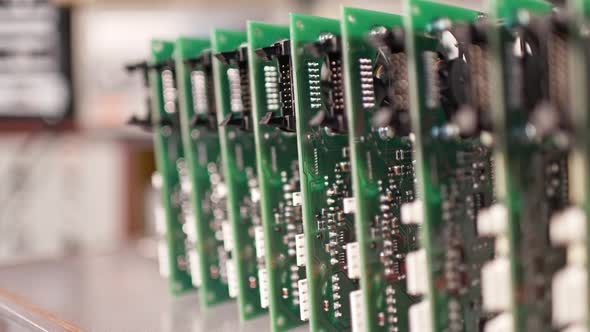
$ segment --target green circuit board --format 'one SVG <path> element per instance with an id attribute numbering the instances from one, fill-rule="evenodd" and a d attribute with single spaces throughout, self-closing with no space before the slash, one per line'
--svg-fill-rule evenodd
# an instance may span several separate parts
<path id="1" fill-rule="evenodd" d="M 350 308 L 360 317 L 357 331 L 408 331 L 408 308 L 419 299 L 406 291 L 405 257 L 409 251 L 417 249 L 418 237 L 418 226 L 402 224 L 400 218 L 401 204 L 414 200 L 414 169 L 412 143 L 410 139 L 408 75 L 407 56 L 404 45 L 402 16 L 344 7 L 342 14 L 342 35 L 344 54 L 344 67 L 346 83 L 346 105 L 350 134 L 351 161 L 355 202 L 356 231 L 359 247 L 359 268 L 362 296 L 361 309 Z"/>
<path id="2" fill-rule="evenodd" d="M 313 331 L 342 331 L 351 329 L 350 293 L 359 289 L 358 279 L 348 277 L 348 246 L 356 241 L 353 210 L 348 133 L 345 108 L 341 42 L 339 21 L 311 16 L 292 14 L 290 18 L 292 58 L 296 97 L 296 121 L 301 182 L 304 230 L 307 255 L 307 286 L 310 324 Z"/>
<path id="3" fill-rule="evenodd" d="M 424 299 L 410 308 L 410 331 L 481 331 L 489 316 L 482 309 L 480 280 L 483 264 L 494 257 L 494 243 L 492 238 L 478 236 L 476 221 L 478 212 L 494 202 L 492 150 L 481 138 L 480 108 L 486 109 L 485 82 L 485 50 L 474 43 L 462 39 L 465 31 L 470 31 L 482 16 L 475 11 L 427 1 L 411 0 L 406 8 L 406 46 L 408 50 L 412 125 L 415 138 L 415 148 L 418 200 L 402 207 L 402 221 L 421 224 L 421 249 L 407 255 L 408 287 L 412 294 L 424 294 Z M 470 89 L 483 86 L 479 91 Z"/>
<path id="4" fill-rule="evenodd" d="M 253 128 L 251 97 L 249 78 L 247 36 L 245 31 L 234 31 L 215 29 L 212 34 L 213 69 L 220 143 L 222 154 L 224 178 L 227 188 L 227 209 L 233 241 L 231 258 L 227 267 L 230 293 L 237 293 L 240 316 L 245 321 L 266 312 L 261 303 L 261 292 L 268 292 L 268 283 L 260 280 L 259 270 L 265 270 L 266 261 L 258 257 L 256 245 L 256 232 L 262 225 L 259 206 L 260 196 L 257 174 L 255 143 Z"/>
<path id="5" fill-rule="evenodd" d="M 586 220 L 590 220 L 590 137 L 588 131 L 590 127 L 590 74 L 590 48 L 590 37 L 587 33 L 588 22 L 590 22 L 590 0 L 577 0 L 569 2 L 570 11 L 576 13 L 572 18 L 570 68 L 570 81 L 572 101 L 573 118 L 575 137 L 575 144 L 572 151 L 572 161 L 577 160 L 572 168 L 579 171 L 569 172 L 578 179 L 575 183 L 579 185 L 572 184 L 574 190 L 570 190 L 572 199 L 577 206 L 582 208 L 585 213 Z M 582 242 L 585 247 L 586 257 L 590 257 L 590 247 L 587 241 L 590 237 L 590 227 L 587 227 L 585 237 Z M 588 262 L 584 261 L 581 265 L 586 272 L 585 284 L 590 284 L 588 269 Z M 586 329 L 590 329 L 590 323 L 587 318 L 585 322 L 577 322 Z M 586 296 L 586 317 L 590 317 L 590 307 Z"/>
<path id="6" fill-rule="evenodd" d="M 511 297 L 510 311 L 513 331 L 558 331 L 557 327 L 552 324 L 552 300 L 551 283 L 556 272 L 566 264 L 566 248 L 552 246 L 550 239 L 550 218 L 569 205 L 569 146 L 564 126 L 567 109 L 567 56 L 563 49 L 554 47 L 564 45 L 566 37 L 552 28 L 549 15 L 552 9 L 551 4 L 540 1 L 512 1 L 496 0 L 491 3 L 490 16 L 503 24 L 494 25 L 490 37 L 490 47 L 495 59 L 491 70 L 494 75 L 493 83 L 498 94 L 494 101 L 494 133 L 498 158 L 497 168 L 503 180 L 498 186 L 498 198 L 506 210 L 509 269 L 511 286 L 508 290 Z M 554 119 L 549 122 L 545 121 L 548 117 Z"/>
<path id="7" fill-rule="evenodd" d="M 151 116 L 154 139 L 156 162 L 156 168 L 161 180 L 160 189 L 163 211 L 163 238 L 159 240 L 160 264 L 164 264 L 164 272 L 170 280 L 170 287 L 173 294 L 180 294 L 193 288 L 186 249 L 188 242 L 184 228 L 186 224 L 186 216 L 187 197 L 181 188 L 180 174 L 186 171 L 180 132 L 178 105 L 175 95 L 176 91 L 175 78 L 175 68 L 173 59 L 174 43 L 155 39 L 151 44 L 151 58 L 149 62 L 149 81 L 151 97 Z M 169 272 L 165 272 L 166 264 Z"/>
<path id="8" fill-rule="evenodd" d="M 305 272 L 304 249 L 302 245 L 303 227 L 300 197 L 300 181 L 295 123 L 294 95 L 293 93 L 290 36 L 288 27 L 249 21 L 247 30 L 249 47 L 248 55 L 252 98 L 252 114 L 256 145 L 256 151 L 261 199 L 262 227 L 256 234 L 257 254 L 266 260 L 266 273 L 269 285 L 267 294 L 261 294 L 261 301 L 269 306 L 272 331 L 284 331 L 303 324 L 301 317 L 299 282 L 306 278 Z"/>
<path id="9" fill-rule="evenodd" d="M 226 191 L 222 171 L 221 156 L 215 102 L 210 44 L 209 39 L 179 38 L 175 44 L 176 77 L 178 90 L 181 134 L 187 168 L 187 173 L 181 181 L 189 193 L 192 210 L 191 218 L 186 225 L 189 243 L 188 254 L 193 284 L 199 284 L 201 301 L 202 306 L 209 306 L 229 300 L 228 284 L 226 267 L 228 255 L 223 242 L 223 224 L 228 222 L 226 214 Z"/>

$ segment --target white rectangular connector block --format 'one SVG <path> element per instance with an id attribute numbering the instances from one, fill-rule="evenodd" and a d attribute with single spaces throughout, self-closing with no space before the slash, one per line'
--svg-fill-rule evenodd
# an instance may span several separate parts
<path id="1" fill-rule="evenodd" d="M 477 228 L 479 236 L 498 236 L 507 232 L 508 220 L 508 212 L 506 207 L 503 204 L 497 203 L 488 208 L 480 210 L 477 217 Z"/>
<path id="2" fill-rule="evenodd" d="M 422 301 L 411 306 L 410 306 L 408 314 L 409 316 L 409 332 L 432 332 L 433 328 L 430 304 L 428 300 L 422 300 Z"/>
<path id="3" fill-rule="evenodd" d="M 158 262 L 159 272 L 162 277 L 167 278 L 169 277 L 170 273 L 169 268 L 170 270 L 170 263 L 168 247 L 165 241 L 158 241 L 157 249 L 158 257 Z"/>
<path id="4" fill-rule="evenodd" d="M 151 178 L 151 182 L 152 186 L 156 189 L 161 189 L 162 187 L 163 181 L 162 176 L 157 172 L 153 172 Z"/>
<path id="5" fill-rule="evenodd" d="M 196 250 L 195 249 L 191 249 L 188 253 L 190 271 L 191 275 L 191 279 L 193 286 L 198 287 L 200 287 L 202 283 L 201 275 L 200 270 L 200 258 Z"/>
<path id="6" fill-rule="evenodd" d="M 293 192 L 292 195 L 293 206 L 301 206 L 302 204 L 302 193 L 300 192 Z"/>
<path id="7" fill-rule="evenodd" d="M 561 332 L 589 332 L 589 329 L 583 324 L 578 324 L 576 325 L 570 326 L 562 330 Z"/>
<path id="8" fill-rule="evenodd" d="M 421 295 L 426 293 L 428 289 L 428 275 L 426 253 L 424 249 L 419 250 L 408 253 L 406 257 L 407 277 L 407 290 L 409 294 L 416 295 Z"/>
<path id="9" fill-rule="evenodd" d="M 297 234 L 295 237 L 296 260 L 297 266 L 306 266 L 306 260 L 305 235 L 303 234 Z"/>
<path id="10" fill-rule="evenodd" d="M 254 228 L 255 246 L 256 254 L 257 258 L 264 258 L 265 256 L 265 248 L 264 231 L 262 226 L 255 226 Z"/>
<path id="11" fill-rule="evenodd" d="M 192 184 L 189 177 L 187 176 L 182 176 L 180 180 L 180 184 L 182 192 L 186 194 L 190 194 L 192 190 Z"/>
<path id="12" fill-rule="evenodd" d="M 197 243 L 198 239 L 197 238 L 196 225 L 195 227 L 196 222 L 195 215 L 192 213 L 187 213 L 185 216 L 185 222 L 183 226 L 182 225 L 183 230 L 186 235 L 188 240 L 193 243 Z"/>
<path id="13" fill-rule="evenodd" d="M 308 284 L 307 279 L 299 279 L 298 281 L 299 299 L 300 313 L 300 317 L 301 321 L 307 321 L 309 318 L 309 305 Z"/>
<path id="14" fill-rule="evenodd" d="M 343 212 L 346 214 L 353 214 L 355 211 L 355 201 L 354 197 L 343 198 Z"/>
<path id="15" fill-rule="evenodd" d="M 236 268 L 235 263 L 233 259 L 228 259 L 226 262 L 226 269 L 228 284 L 228 291 L 230 298 L 236 298 L 238 295 L 238 278 L 236 272 Z"/>
<path id="16" fill-rule="evenodd" d="M 422 200 L 417 199 L 411 202 L 405 203 L 401 206 L 400 214 L 401 220 L 403 224 L 422 224 L 424 216 Z"/>
<path id="17" fill-rule="evenodd" d="M 269 283 L 267 271 L 265 268 L 260 268 L 262 269 L 258 269 L 259 288 L 260 294 L 260 306 L 263 308 L 268 308 L 269 304 Z"/>
<path id="18" fill-rule="evenodd" d="M 512 307 L 512 290 L 510 260 L 506 257 L 498 257 L 483 266 L 481 272 L 481 281 L 483 308 L 488 312 L 496 312 L 509 311 Z"/>
<path id="19" fill-rule="evenodd" d="M 487 322 L 484 327 L 484 332 L 514 332 L 514 323 L 512 314 L 508 313 L 503 313 L 495 317 Z"/>
<path id="20" fill-rule="evenodd" d="M 222 228 L 223 242 L 224 248 L 227 252 L 231 252 L 233 250 L 234 246 L 232 228 L 229 222 L 230 221 L 224 221 L 221 226 Z"/>
<path id="21" fill-rule="evenodd" d="M 156 205 L 154 209 L 154 213 L 156 232 L 158 235 L 163 236 L 165 235 L 167 230 L 166 215 L 164 208 L 160 204 Z"/>
<path id="22" fill-rule="evenodd" d="M 587 279 L 588 275 L 584 266 L 576 265 L 569 265 L 556 273 L 552 282 L 552 303 L 553 321 L 555 326 L 561 326 L 578 323 L 584 323 L 587 319 L 588 302 L 587 289 Z"/>
<path id="23" fill-rule="evenodd" d="M 361 273 L 360 250 L 358 242 L 354 242 L 350 243 L 347 243 L 346 246 L 347 270 L 347 274 L 350 279 L 360 279 Z"/>
<path id="24" fill-rule="evenodd" d="M 257 203 L 260 201 L 261 194 L 258 188 L 251 188 L 250 193 L 251 198 L 252 202 Z"/>
<path id="25" fill-rule="evenodd" d="M 366 324 L 364 312 L 363 307 L 363 301 L 362 292 L 360 289 L 350 292 L 349 296 L 350 300 L 351 320 L 351 324 L 352 332 L 365 332 L 366 330 L 365 328 Z"/>
<path id="26" fill-rule="evenodd" d="M 558 213 L 557 213 L 552 217 L 550 225 L 550 236 L 551 242 L 555 245 L 566 245 L 574 243 L 582 243 L 586 241 L 586 215 L 582 209 L 578 207 L 570 207 Z"/>

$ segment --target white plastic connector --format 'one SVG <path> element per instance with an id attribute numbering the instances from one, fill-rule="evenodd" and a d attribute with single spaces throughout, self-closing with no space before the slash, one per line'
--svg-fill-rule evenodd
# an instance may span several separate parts
<path id="1" fill-rule="evenodd" d="M 422 301 L 411 306 L 410 306 L 408 314 L 409 316 L 409 332 L 433 332 L 433 327 L 431 313 L 430 304 L 428 300 L 422 300 Z"/>
<path id="2" fill-rule="evenodd" d="M 257 203 L 260 201 L 261 194 L 258 188 L 251 188 L 250 193 L 251 198 L 252 202 Z"/>
<path id="3" fill-rule="evenodd" d="M 360 279 L 361 273 L 360 250 L 358 242 L 346 243 L 347 270 L 348 278 L 355 279 Z"/>
<path id="4" fill-rule="evenodd" d="M 165 241 L 159 241 L 157 246 L 158 258 L 158 262 L 159 272 L 162 277 L 167 278 L 168 278 L 170 274 L 169 267 L 170 263 L 168 247 Z"/>
<path id="5" fill-rule="evenodd" d="M 222 198 L 227 196 L 227 186 L 224 184 L 226 183 L 218 183 L 215 187 L 215 189 L 217 196 Z"/>
<path id="6" fill-rule="evenodd" d="M 293 206 L 301 206 L 302 204 L 302 196 L 301 192 L 293 192 L 292 194 Z"/>
<path id="7" fill-rule="evenodd" d="M 555 326 L 562 326 L 575 323 L 584 323 L 587 319 L 588 302 L 587 289 L 587 272 L 583 265 L 569 265 L 556 273 L 552 282 L 552 303 L 553 321 Z"/>
<path id="8" fill-rule="evenodd" d="M 346 214 L 351 214 L 355 212 L 355 201 L 354 197 L 343 198 L 343 212 Z"/>
<path id="9" fill-rule="evenodd" d="M 366 330 L 365 327 L 366 325 L 364 312 L 363 307 L 363 303 L 362 292 L 360 289 L 350 292 L 349 297 L 350 295 L 351 324 L 352 332 L 363 332 Z"/>
<path id="10" fill-rule="evenodd" d="M 233 250 L 234 246 L 232 229 L 231 225 L 228 221 L 224 221 L 221 226 L 222 228 L 223 242 L 224 248 L 227 252 L 231 252 Z"/>
<path id="11" fill-rule="evenodd" d="M 408 253 L 406 257 L 407 277 L 407 290 L 409 294 L 416 295 L 421 295 L 426 293 L 428 289 L 428 275 L 426 253 L 424 249 L 419 250 Z"/>
<path id="12" fill-rule="evenodd" d="M 477 226 L 478 234 L 482 236 L 498 236 L 506 233 L 508 224 L 508 212 L 506 207 L 503 204 L 497 203 L 486 209 L 482 209 L 478 214 L 477 219 Z"/>
<path id="13" fill-rule="evenodd" d="M 192 184 L 189 177 L 187 176 L 182 176 L 180 180 L 180 184 L 182 192 L 186 194 L 190 194 L 192 190 Z"/>
<path id="14" fill-rule="evenodd" d="M 401 206 L 400 214 L 401 220 L 403 224 L 422 224 L 424 212 L 423 211 L 423 204 L 421 200 L 416 199 L 414 201 L 406 203 Z"/>
<path id="15" fill-rule="evenodd" d="M 570 207 L 558 213 L 557 213 L 552 217 L 550 227 L 550 238 L 552 243 L 556 245 L 565 245 L 573 243 L 581 243 L 586 241 L 586 216 L 583 210 L 578 207 Z"/>
<path id="16" fill-rule="evenodd" d="M 481 272 L 481 283 L 483 308 L 489 312 L 494 312 L 509 311 L 512 306 L 512 296 L 510 263 L 508 258 L 504 257 L 498 257 L 483 266 Z"/>
<path id="17" fill-rule="evenodd" d="M 265 256 L 265 248 L 264 231 L 262 226 L 255 226 L 254 228 L 255 246 L 256 254 L 257 258 L 264 258 Z"/>
<path id="18" fill-rule="evenodd" d="M 308 284 L 307 279 L 299 279 L 298 281 L 299 299 L 300 313 L 300 317 L 301 321 L 307 321 L 309 318 L 309 305 Z"/>
<path id="19" fill-rule="evenodd" d="M 160 205 L 156 205 L 154 209 L 154 215 L 156 232 L 157 234 L 162 236 L 166 234 L 167 229 L 166 216 L 164 208 Z"/>
<path id="20" fill-rule="evenodd" d="M 195 216 L 193 213 L 187 213 L 185 216 L 185 222 L 182 228 L 187 237 L 187 238 L 190 242 L 194 243 L 198 242 L 196 229 L 195 225 L 196 221 Z"/>
<path id="21" fill-rule="evenodd" d="M 161 189 L 163 184 L 163 180 L 161 175 L 157 172 L 153 172 L 151 178 L 151 183 L 153 187 L 157 189 Z"/>
<path id="22" fill-rule="evenodd" d="M 306 266 L 306 260 L 305 239 L 305 235 L 303 234 L 296 234 L 295 238 L 296 260 L 297 266 Z"/>
<path id="23" fill-rule="evenodd" d="M 236 298 L 238 295 L 238 278 L 236 272 L 236 268 L 235 263 L 233 259 L 228 259 L 226 262 L 226 269 L 228 284 L 228 291 L 230 298 Z"/>
<path id="24" fill-rule="evenodd" d="M 201 275 L 200 270 L 200 258 L 196 250 L 192 249 L 193 250 L 189 250 L 188 255 L 190 271 L 191 275 L 191 279 L 193 286 L 198 287 L 200 287 L 202 283 Z"/>
<path id="25" fill-rule="evenodd" d="M 263 308 L 268 308 L 269 304 L 269 284 L 267 270 L 263 268 L 259 269 L 258 270 L 259 287 L 260 295 L 260 306 Z"/>
<path id="26" fill-rule="evenodd" d="M 587 327 L 583 324 L 576 324 L 578 325 L 573 325 L 568 327 L 561 331 L 564 332 L 589 332 L 588 327 Z"/>
<path id="27" fill-rule="evenodd" d="M 487 322 L 486 323 L 484 328 L 484 332 L 514 332 L 514 323 L 512 314 L 508 313 L 503 313 L 495 317 Z"/>

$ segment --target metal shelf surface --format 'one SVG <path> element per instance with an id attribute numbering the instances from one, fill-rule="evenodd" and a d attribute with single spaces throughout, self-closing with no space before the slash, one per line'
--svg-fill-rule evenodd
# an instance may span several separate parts
<path id="1" fill-rule="evenodd" d="M 126 249 L 109 254 L 73 257 L 52 261 L 44 261 L 4 267 L 0 267 L 0 331 L 77 331 L 122 332 L 145 331 L 180 332 L 184 331 L 261 332 L 270 330 L 268 315 L 246 322 L 239 322 L 236 302 L 230 302 L 206 310 L 199 305 L 197 292 L 193 292 L 176 298 L 169 294 L 166 281 L 158 275 L 155 262 L 138 254 L 134 249 Z M 308 330 L 305 326 L 300 331 Z"/>

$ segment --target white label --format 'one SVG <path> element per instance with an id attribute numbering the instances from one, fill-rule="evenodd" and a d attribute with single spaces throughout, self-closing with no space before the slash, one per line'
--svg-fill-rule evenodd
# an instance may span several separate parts
<path id="1" fill-rule="evenodd" d="M 170 262 L 169 258 L 168 247 L 165 241 L 159 241 L 158 244 L 157 248 L 158 254 L 158 263 L 160 275 L 165 278 L 168 278 L 170 273 L 169 268 L 169 262 Z"/>
<path id="2" fill-rule="evenodd" d="M 269 290 L 268 277 L 267 270 L 265 269 L 259 269 L 258 272 L 259 283 L 260 299 L 261 307 L 264 308 L 268 308 L 269 304 Z"/>
<path id="3" fill-rule="evenodd" d="M 264 258 L 265 256 L 265 247 L 264 234 L 263 227 L 261 226 L 256 226 L 254 229 L 255 240 L 255 244 L 256 254 L 257 258 Z"/>
<path id="4" fill-rule="evenodd" d="M 228 281 L 228 292 L 230 297 L 235 299 L 238 295 L 238 283 L 235 264 L 233 260 L 234 259 L 228 259 L 226 262 L 226 269 Z"/>
<path id="5" fill-rule="evenodd" d="M 360 259 L 360 250 L 358 242 L 354 242 L 346 244 L 347 268 L 348 277 L 352 279 L 360 279 L 361 272 Z"/>
<path id="6" fill-rule="evenodd" d="M 308 290 L 308 284 L 307 279 L 302 279 L 298 280 L 299 299 L 300 305 L 300 319 L 303 321 L 307 321 L 309 318 L 309 313 Z"/>
<path id="7" fill-rule="evenodd" d="M 305 239 L 305 235 L 303 234 L 298 234 L 295 236 L 296 252 L 296 260 L 297 266 L 306 266 L 306 260 Z"/>
<path id="8" fill-rule="evenodd" d="M 227 252 L 231 252 L 233 250 L 234 246 L 232 230 L 232 228 L 229 222 L 225 220 L 222 224 L 222 228 L 223 240 L 224 247 Z"/>
<path id="9" fill-rule="evenodd" d="M 189 249 L 189 262 L 192 282 L 193 286 L 198 287 L 200 287 L 202 282 L 200 270 L 200 258 L 198 254 L 195 249 L 191 249 L 190 251 Z"/>
<path id="10" fill-rule="evenodd" d="M 363 303 L 362 292 L 361 289 L 350 292 L 350 300 L 351 318 L 352 332 L 365 332 L 365 321 L 363 311 Z"/>

